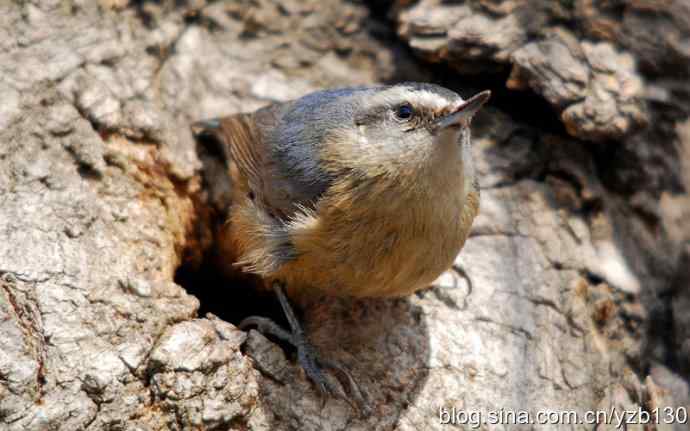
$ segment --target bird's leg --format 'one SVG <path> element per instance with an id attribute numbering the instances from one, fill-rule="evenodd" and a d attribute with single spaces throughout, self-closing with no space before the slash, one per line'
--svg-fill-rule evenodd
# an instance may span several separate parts
<path id="1" fill-rule="evenodd" d="M 321 358 L 314 347 L 310 344 L 288 300 L 281 282 L 275 281 L 272 287 L 278 298 L 290 326 L 291 332 L 286 331 L 270 319 L 264 317 L 252 316 L 245 319 L 240 323 L 239 328 L 243 330 L 252 326 L 256 327 L 260 332 L 272 335 L 295 346 L 297 350 L 299 364 L 321 393 L 325 395 L 329 394 L 344 399 L 355 408 L 360 409 L 343 392 L 340 388 L 331 382 L 323 371 L 323 367 L 332 369 L 341 384 L 351 395 L 356 403 L 361 407 L 360 411 L 368 410 L 361 391 L 349 372 L 342 366 L 335 362 Z"/>
<path id="2" fill-rule="evenodd" d="M 307 375 L 317 386 L 322 394 L 330 393 L 335 394 L 339 391 L 325 375 L 318 364 L 318 355 L 313 347 L 308 341 L 300 323 L 293 310 L 280 283 L 274 281 L 273 289 L 277 296 L 292 331 L 290 342 L 297 348 L 298 360 Z"/>

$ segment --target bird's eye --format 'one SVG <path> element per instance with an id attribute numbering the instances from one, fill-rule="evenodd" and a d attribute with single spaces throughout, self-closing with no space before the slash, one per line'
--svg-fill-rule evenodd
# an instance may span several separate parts
<path id="1" fill-rule="evenodd" d="M 408 104 L 404 104 L 397 107 L 395 113 L 396 117 L 401 120 L 407 120 L 411 118 L 414 114 L 414 109 Z"/>

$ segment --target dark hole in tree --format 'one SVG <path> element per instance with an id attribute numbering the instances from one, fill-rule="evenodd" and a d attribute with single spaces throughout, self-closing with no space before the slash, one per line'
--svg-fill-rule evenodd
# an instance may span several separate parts
<path id="1" fill-rule="evenodd" d="M 199 315 L 204 317 L 207 313 L 211 313 L 226 321 L 236 324 L 249 315 L 266 313 L 261 308 L 265 302 L 271 302 L 271 298 L 264 298 L 265 294 L 258 291 L 252 283 L 245 280 L 226 277 L 214 264 L 205 259 L 197 268 L 190 264 L 186 264 L 179 267 L 175 275 L 175 282 L 183 286 L 186 290 L 200 301 Z M 256 313 L 252 313 L 255 309 Z"/>
<path id="2" fill-rule="evenodd" d="M 199 316 L 204 318 L 209 312 L 225 321 L 237 326 L 245 318 L 251 316 L 259 316 L 269 318 L 285 329 L 290 328 L 278 301 L 272 291 L 260 288 L 259 281 L 256 277 L 249 275 L 228 276 L 219 269 L 213 257 L 208 256 L 203 259 L 200 265 L 184 264 L 179 267 L 175 275 L 175 282 L 184 287 L 188 293 L 195 296 L 200 301 Z M 292 351 L 291 347 L 282 343 L 278 340 L 268 336 L 273 341 L 282 345 L 285 350 Z"/>
<path id="3" fill-rule="evenodd" d="M 221 144 L 211 135 L 197 136 L 197 151 L 203 164 L 202 179 L 202 189 L 206 192 L 195 199 L 197 214 L 197 236 L 202 237 L 201 232 L 209 232 L 214 239 L 205 245 L 201 240 L 189 241 L 190 247 L 196 247 L 200 249 L 189 249 L 184 252 L 182 263 L 176 271 L 174 279 L 176 283 L 184 287 L 188 293 L 195 296 L 200 302 L 198 316 L 203 317 L 210 313 L 225 321 L 237 326 L 245 317 L 258 316 L 270 318 L 285 329 L 289 327 L 279 303 L 272 290 L 262 288 L 263 284 L 258 276 L 240 271 L 227 271 L 233 263 L 222 258 L 215 247 L 215 236 L 227 217 L 228 194 L 216 193 L 228 179 L 226 175 L 225 154 Z"/>

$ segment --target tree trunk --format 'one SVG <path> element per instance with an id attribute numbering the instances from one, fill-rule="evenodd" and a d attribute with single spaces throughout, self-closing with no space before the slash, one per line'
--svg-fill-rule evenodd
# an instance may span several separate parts
<path id="1" fill-rule="evenodd" d="M 190 430 L 381 430 L 446 429 L 448 421 L 465 430 L 483 420 L 485 429 L 595 429 L 594 423 L 569 424 L 537 412 L 575 412 L 583 422 L 587 411 L 618 409 L 690 408 L 687 374 L 690 369 L 690 216 L 689 51 L 679 40 L 690 37 L 690 9 L 680 0 L 655 13 L 634 4 L 612 11 L 589 1 L 562 2 L 474 1 L 457 4 L 428 0 L 367 5 L 339 0 L 206 2 L 46 1 L 1 2 L 0 8 L 0 430 Z M 231 187 L 211 147 L 192 140 L 189 122 L 256 108 L 326 87 L 406 80 L 438 81 L 465 96 L 489 86 L 496 97 L 476 119 L 473 134 L 482 195 L 480 215 L 457 262 L 467 275 L 450 270 L 430 289 L 400 300 L 328 300 L 302 314 L 311 338 L 326 356 L 347 365 L 363 389 L 372 413 L 365 417 L 341 399 L 322 399 L 290 354 L 255 331 L 244 333 L 233 326 L 249 314 L 279 315 L 274 301 L 255 292 L 247 279 L 226 278 L 218 269 L 214 240 Z M 526 411 L 549 425 L 522 424 Z M 651 429 L 688 429 L 678 423 Z"/>

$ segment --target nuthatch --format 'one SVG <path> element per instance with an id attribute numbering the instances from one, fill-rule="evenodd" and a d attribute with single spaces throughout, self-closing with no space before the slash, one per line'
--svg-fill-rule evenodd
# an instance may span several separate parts
<path id="1" fill-rule="evenodd" d="M 321 390 L 336 394 L 335 386 L 324 375 L 319 366 L 332 368 L 346 376 L 349 389 L 361 398 L 353 379 L 341 366 L 319 357 L 309 344 L 287 300 L 315 294 L 361 297 L 391 297 L 407 295 L 426 287 L 454 262 L 466 239 L 479 207 L 479 191 L 471 154 L 470 120 L 491 95 L 486 90 L 467 100 L 444 87 L 423 83 L 405 83 L 396 85 L 346 88 L 316 92 L 293 101 L 270 105 L 255 112 L 195 123 L 191 128 L 196 136 L 213 137 L 224 146 L 233 187 L 228 219 L 220 238 L 220 246 L 235 265 L 260 276 L 276 291 L 293 331 L 284 330 L 266 318 L 249 317 L 240 326 L 255 326 L 297 346 L 300 365 Z"/>

